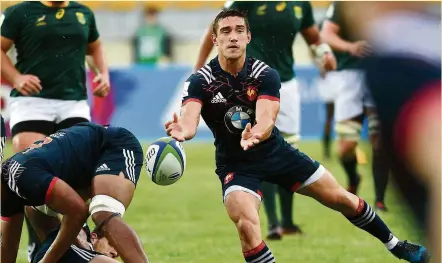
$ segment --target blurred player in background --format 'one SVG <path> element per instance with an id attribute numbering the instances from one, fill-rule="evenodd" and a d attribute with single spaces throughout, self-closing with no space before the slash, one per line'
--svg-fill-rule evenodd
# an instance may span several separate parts
<path id="1" fill-rule="evenodd" d="M 133 134 L 124 128 L 114 127 L 105 127 L 85 122 L 66 129 L 62 129 L 9 158 L 3 163 L 1 181 L 1 228 L 2 232 L 1 255 L 1 263 L 13 263 L 16 259 L 21 235 L 25 206 L 34 206 L 42 211 L 41 207 L 48 207 L 63 216 L 58 234 L 39 263 L 58 262 L 75 241 L 84 223 L 90 215 L 98 229 L 103 229 L 104 235 L 126 263 L 144 263 L 148 262 L 141 243 L 133 229 L 122 219 L 133 197 L 143 162 L 143 151 L 139 142 Z M 32 209 L 26 209 L 26 213 L 38 212 Z M 90 199 L 89 206 L 85 201 Z M 47 225 L 49 220 L 43 220 Z M 40 228 L 34 224 L 36 230 Z"/>
<path id="2" fill-rule="evenodd" d="M 2 16 L 1 23 L 1 76 L 12 84 L 10 111 L 10 123 L 14 153 L 23 150 L 35 141 L 43 139 L 48 135 L 60 129 L 66 128 L 78 123 L 90 120 L 90 109 L 87 102 L 85 59 L 86 55 L 90 55 L 97 66 L 101 78 L 95 80 L 101 82 L 94 91 L 95 96 L 106 96 L 109 91 L 109 76 L 93 12 L 85 6 L 74 1 L 26 1 L 7 8 Z M 29 258 L 33 253 L 38 246 L 37 239 L 27 221 L 29 236 Z M 15 68 L 6 54 L 14 43 L 17 53 L 17 63 Z"/>
<path id="3" fill-rule="evenodd" d="M 361 2 L 342 5 L 343 23 L 347 31 L 354 36 L 368 39 L 373 45 L 374 54 L 362 64 L 367 76 L 366 81 L 376 103 L 381 125 L 383 144 L 388 154 L 387 156 L 392 165 L 392 174 L 395 182 L 411 209 L 420 226 L 426 231 L 434 254 L 434 262 L 441 262 L 441 147 L 441 33 L 440 29 L 441 7 L 440 2 L 429 3 L 421 2 Z"/>
<path id="4" fill-rule="evenodd" d="M 336 71 L 326 72 L 320 70 L 320 78 L 318 84 L 318 89 L 321 96 L 325 103 L 325 107 L 326 117 L 324 124 L 323 135 L 323 155 L 324 159 L 330 159 L 331 157 L 330 151 L 332 127 L 334 111 L 334 101 L 333 96 L 337 96 L 332 93 L 336 90 L 330 84 L 330 80 Z M 318 25 L 319 30 L 321 30 L 323 25 L 323 20 Z M 334 53 L 337 63 L 339 63 L 339 56 L 335 53 Z"/>
<path id="5" fill-rule="evenodd" d="M 246 55 L 246 48 L 251 39 L 247 19 L 244 14 L 236 10 L 224 10 L 218 14 L 213 23 L 213 42 L 217 47 L 218 55 L 194 74 L 184 83 L 183 102 L 180 119 L 175 113 L 172 121 L 165 123 L 166 133 L 179 141 L 191 140 L 196 134 L 201 115 L 215 137 L 217 174 L 222 186 L 223 200 L 227 213 L 237 229 L 245 261 L 251 263 L 260 263 L 275 262 L 274 256 L 261 237 L 259 210 L 261 198 L 259 191 L 262 180 L 280 185 L 289 191 L 296 192 L 313 198 L 322 204 L 343 214 L 352 224 L 366 231 L 381 241 L 392 254 L 409 262 L 420 263 L 429 262 L 429 253 L 423 246 L 401 241 L 392 233 L 376 213 L 364 200 L 342 188 L 331 174 L 320 164 L 286 142 L 275 125 L 276 118 L 279 110 L 279 91 L 281 87 L 280 77 L 276 71 L 261 61 Z M 328 53 L 323 53 L 325 68 L 331 68 L 335 62 L 334 57 Z M 255 93 L 249 93 L 253 89 Z"/>
<path id="6" fill-rule="evenodd" d="M 307 1 L 268 2 L 250 1 L 230 1 L 225 4 L 225 8 L 235 9 L 248 14 L 248 18 L 250 22 L 250 30 L 254 36 L 247 48 L 247 55 L 251 56 L 260 60 L 276 70 L 280 77 L 282 84 L 281 91 L 281 109 L 276 121 L 276 125 L 286 140 L 295 147 L 300 137 L 300 117 L 301 109 L 300 94 L 294 71 L 294 57 L 292 49 L 296 35 L 300 33 L 312 49 L 316 48 L 321 45 L 318 28 L 315 24 L 311 4 Z M 267 239 L 281 239 L 283 234 L 302 233 L 301 229 L 293 221 L 293 194 L 282 187 L 264 181 L 261 188 L 264 198 L 264 205 L 269 227 Z M 205 36 L 195 70 L 202 67 L 213 47 L 211 28 Z M 276 191 L 279 195 L 282 220 L 278 219 L 276 208 Z"/>
<path id="7" fill-rule="evenodd" d="M 349 185 L 348 190 L 353 193 L 356 193 L 360 183 L 361 177 L 357 170 L 357 163 L 356 149 L 360 136 L 364 116 L 368 116 L 369 133 L 373 151 L 372 173 L 374 178 L 376 198 L 375 203 L 375 207 L 379 210 L 386 211 L 384 200 L 385 193 L 388 180 L 389 167 L 379 141 L 379 125 L 373 102 L 365 87 L 363 77 L 363 72 L 359 69 L 362 57 L 367 56 L 370 51 L 370 47 L 366 41 L 351 38 L 346 31 L 341 28 L 342 21 L 340 19 L 341 15 L 336 7 L 340 3 L 336 2 L 331 4 L 327 12 L 327 18 L 324 22 L 321 32 L 323 40 L 331 46 L 338 58 L 338 71 L 330 74 L 328 82 L 330 88 L 337 89 L 337 95 L 335 101 L 335 111 L 336 131 L 339 142 L 339 156 L 342 165 L 349 179 Z"/>

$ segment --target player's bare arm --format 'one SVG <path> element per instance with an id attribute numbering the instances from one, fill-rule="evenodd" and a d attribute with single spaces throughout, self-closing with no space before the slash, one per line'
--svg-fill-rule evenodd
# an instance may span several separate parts
<path id="1" fill-rule="evenodd" d="M 301 31 L 303 37 L 309 46 L 312 54 L 315 59 L 314 59 L 319 66 L 320 70 L 325 72 L 335 70 L 337 66 L 337 63 L 335 58 L 329 45 L 322 40 L 319 29 L 317 25 L 312 26 L 307 28 Z"/>
<path id="2" fill-rule="evenodd" d="M 86 59 L 89 66 L 98 76 L 93 80 L 96 82 L 100 83 L 94 91 L 94 95 L 101 97 L 104 97 L 108 95 L 110 88 L 109 71 L 106 62 L 102 45 L 102 44 L 99 38 L 93 42 L 89 43 L 87 47 L 87 55 L 91 57 Z"/>
<path id="3" fill-rule="evenodd" d="M 196 64 L 194 68 L 194 71 L 196 71 L 202 67 L 203 67 L 207 59 L 213 48 L 214 44 L 212 40 L 212 32 L 213 24 L 211 23 L 209 27 L 205 33 L 203 37 Z"/>
<path id="4" fill-rule="evenodd" d="M 64 216 L 61 223 L 60 230 L 54 242 L 51 246 L 48 251 L 40 262 L 57 262 L 61 257 L 76 240 L 78 234 L 81 230 L 84 223 L 87 219 L 88 215 L 88 206 L 83 200 L 70 186 L 60 179 L 54 179 L 46 195 L 46 204 Z"/>
<path id="5" fill-rule="evenodd" d="M 275 125 L 277 114 L 278 116 L 280 104 L 278 100 L 274 100 L 261 98 L 257 100 L 256 107 L 256 123 L 252 128 L 249 123 L 242 134 L 241 145 L 245 151 L 246 150 L 263 141 L 267 140 L 270 136 Z"/>
<path id="6" fill-rule="evenodd" d="M 165 124 L 166 132 L 168 135 L 181 142 L 186 140 L 190 140 L 196 135 L 197 129 L 199 122 L 202 105 L 200 102 L 192 101 L 187 101 L 181 108 L 181 113 L 179 119 L 176 113 L 174 115 L 172 121 L 169 121 Z"/>
<path id="7" fill-rule="evenodd" d="M 2 36 L 1 39 L 1 74 L 2 78 L 5 78 L 8 82 L 13 84 L 13 87 L 17 89 L 21 93 L 26 96 L 37 93 L 39 93 L 42 88 L 40 84 L 39 78 L 33 75 L 23 75 L 15 68 L 10 59 L 7 55 L 7 53 L 12 46 L 13 45 L 13 41 L 7 38 Z"/>
<path id="8" fill-rule="evenodd" d="M 350 42 L 345 40 L 340 36 L 341 30 L 339 24 L 334 21 L 338 20 L 337 14 L 335 12 L 335 7 L 333 3 L 327 11 L 327 15 L 328 19 L 324 21 L 321 32 L 321 37 L 326 43 L 330 45 L 333 50 L 341 52 L 347 52 L 354 56 L 361 57 L 367 55 L 370 51 L 370 47 L 366 41 L 362 41 Z"/>
<path id="9" fill-rule="evenodd" d="M 17 254 L 19 247 L 20 239 L 22 230 L 24 215 L 23 213 L 20 213 L 7 218 L 7 220 L 2 219 L 1 226 L 1 246 L 0 244 L 1 249 L 0 254 L 1 252 L 0 261 L 3 263 L 16 263 Z"/>

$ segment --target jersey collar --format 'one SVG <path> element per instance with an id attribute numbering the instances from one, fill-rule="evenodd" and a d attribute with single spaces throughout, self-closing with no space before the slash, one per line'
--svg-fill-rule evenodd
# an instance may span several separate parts
<path id="1" fill-rule="evenodd" d="M 68 6 L 69 5 L 69 1 L 64 1 L 64 3 L 62 5 L 58 6 L 53 6 L 51 2 L 49 1 L 40 1 L 42 4 L 48 7 L 53 8 L 64 8 Z"/>
<path id="2" fill-rule="evenodd" d="M 216 69 L 217 69 L 223 73 L 224 74 L 230 77 L 240 79 L 247 77 L 247 71 L 249 58 L 250 57 L 246 56 L 244 65 L 242 69 L 238 74 L 237 77 L 235 77 L 229 73 L 223 70 L 219 63 L 218 56 L 216 56 L 216 58 L 214 60 Z"/>

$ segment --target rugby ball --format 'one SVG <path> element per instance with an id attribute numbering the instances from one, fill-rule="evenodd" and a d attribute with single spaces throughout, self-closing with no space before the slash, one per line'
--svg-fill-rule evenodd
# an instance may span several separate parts
<path id="1" fill-rule="evenodd" d="M 170 185 L 178 181 L 182 176 L 186 166 L 186 158 L 184 149 L 181 143 L 170 137 L 161 137 L 149 146 L 146 153 L 145 160 L 147 174 L 154 183 L 158 185 Z"/>

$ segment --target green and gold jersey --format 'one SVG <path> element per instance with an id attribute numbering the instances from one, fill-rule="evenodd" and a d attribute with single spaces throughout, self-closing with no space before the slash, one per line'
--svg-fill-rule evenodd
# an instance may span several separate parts
<path id="1" fill-rule="evenodd" d="M 333 51 L 337 61 L 337 70 L 353 69 L 357 67 L 360 63 L 360 59 L 351 55 L 350 53 L 346 52 Z M 326 13 L 326 20 L 327 20 L 341 27 L 339 34 L 342 39 L 348 41 L 353 42 L 353 40 L 348 37 L 348 35 L 342 27 L 341 28 L 342 23 L 339 12 L 340 8 L 337 8 L 338 2 L 333 2 L 329 7 Z"/>
<path id="2" fill-rule="evenodd" d="M 225 8 L 232 8 L 243 12 L 247 12 L 252 38 L 251 42 L 247 48 L 247 55 L 261 60 L 279 73 L 282 82 L 288 81 L 294 78 L 295 74 L 293 69 L 294 63 L 294 58 L 292 48 L 297 33 L 303 30 L 315 25 L 311 4 L 307 1 L 281 1 L 277 2 L 267 1 L 230 1 L 225 4 Z"/>
<path id="3" fill-rule="evenodd" d="M 42 91 L 32 96 L 45 98 L 67 100 L 83 100 L 87 98 L 85 60 L 87 44 L 97 40 L 99 36 L 93 12 L 87 7 L 74 1 L 69 1 L 67 7 L 49 7 L 38 1 L 30 1 L 17 4 L 6 9 L 1 19 L 1 36 L 14 41 L 17 52 L 17 59 L 16 68 L 23 74 L 31 74 L 37 76 L 41 81 Z M 11 93 L 11 97 L 17 97 L 22 95 L 14 88 Z"/>

